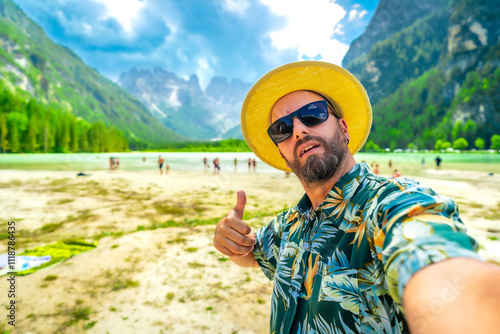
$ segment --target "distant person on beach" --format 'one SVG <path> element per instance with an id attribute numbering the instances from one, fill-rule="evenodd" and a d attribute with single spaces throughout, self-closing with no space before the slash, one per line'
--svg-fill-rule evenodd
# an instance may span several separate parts
<path id="1" fill-rule="evenodd" d="M 115 159 L 116 169 L 119 169 L 120 164 L 120 160 L 119 157 L 116 157 Z"/>
<path id="2" fill-rule="evenodd" d="M 392 161 L 390 160 L 388 160 L 388 166 L 390 170 L 392 167 Z"/>
<path id="3" fill-rule="evenodd" d="M 220 164 L 219 157 L 217 157 L 213 160 L 214 170 L 214 174 L 219 174 L 220 172 Z"/>
<path id="4" fill-rule="evenodd" d="M 110 157 L 109 162 L 109 168 L 110 170 L 114 170 L 115 166 L 115 164 L 114 157 Z"/>
<path id="5" fill-rule="evenodd" d="M 208 167 L 209 167 L 208 162 L 207 157 L 204 157 L 203 159 L 203 163 L 205 168 Z"/>
<path id="6" fill-rule="evenodd" d="M 167 163 L 165 164 L 166 174 L 169 174 L 170 169 L 170 165 Z"/>
<path id="7" fill-rule="evenodd" d="M 379 165 L 377 164 L 375 165 L 374 174 L 379 175 L 380 174 Z"/>
<path id="8" fill-rule="evenodd" d="M 422 170 L 423 169 L 425 169 L 425 158 L 422 158 L 421 163 Z"/>
<path id="9" fill-rule="evenodd" d="M 438 155 L 435 159 L 436 165 L 436 169 L 440 170 L 441 168 L 441 164 L 442 160 Z"/>
<path id="10" fill-rule="evenodd" d="M 394 171 L 392 175 L 392 179 L 393 178 L 401 177 L 402 175 L 397 169 L 395 170 Z"/>
<path id="11" fill-rule="evenodd" d="M 237 165 L 238 163 L 237 158 L 234 158 L 234 165 L 235 171 L 237 169 Z"/>
<path id="12" fill-rule="evenodd" d="M 252 164 L 252 159 L 250 158 L 248 158 L 248 170 L 250 173 Z"/>
<path id="13" fill-rule="evenodd" d="M 144 158 L 143 156 L 142 161 L 145 162 L 146 160 L 145 156 Z"/>
<path id="14" fill-rule="evenodd" d="M 161 176 L 163 174 L 163 170 L 164 158 L 160 155 L 158 159 L 158 164 Z"/>
<path id="15" fill-rule="evenodd" d="M 257 163 L 256 159 L 253 159 L 252 162 L 253 172 L 256 172 L 257 164 Z"/>
<path id="16" fill-rule="evenodd" d="M 282 171 L 294 171 L 306 193 L 297 205 L 280 213 L 267 224 L 255 231 L 243 220 L 247 197 L 243 190 L 238 191 L 234 208 L 218 222 L 214 234 L 214 247 L 239 266 L 260 268 L 274 284 L 271 301 L 270 333 L 425 333 L 497 333 L 500 326 L 500 267 L 486 262 L 477 254 L 478 244 L 467 234 L 455 201 L 407 178 L 388 179 L 373 174 L 366 163 L 357 163 L 353 156 L 364 144 L 371 128 L 372 110 L 366 91 L 352 74 L 335 65 L 319 61 L 302 61 L 285 65 L 268 73 L 255 84 L 246 97 L 242 110 L 242 132 L 249 146 L 260 160 Z M 291 195 L 283 193 L 286 200 Z M 238 310 L 241 315 L 248 310 Z"/>

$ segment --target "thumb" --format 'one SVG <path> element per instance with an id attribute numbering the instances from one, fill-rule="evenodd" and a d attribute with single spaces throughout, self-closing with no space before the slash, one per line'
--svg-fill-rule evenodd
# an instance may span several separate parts
<path id="1" fill-rule="evenodd" d="M 238 190 L 237 193 L 237 204 L 234 206 L 233 211 L 235 211 L 236 214 L 239 219 L 242 219 L 246 202 L 246 195 L 244 191 L 242 190 Z"/>

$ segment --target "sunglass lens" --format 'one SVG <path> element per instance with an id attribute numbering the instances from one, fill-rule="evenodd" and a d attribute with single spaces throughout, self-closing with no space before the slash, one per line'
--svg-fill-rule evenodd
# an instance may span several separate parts
<path id="1" fill-rule="evenodd" d="M 275 143 L 279 143 L 285 140 L 292 134 L 293 130 L 293 123 L 287 122 L 283 120 L 277 120 L 271 127 L 269 133 L 272 139 Z"/>
<path id="2" fill-rule="evenodd" d="M 309 126 L 313 126 L 325 121 L 328 117 L 328 110 L 325 102 L 324 104 L 322 100 L 320 103 L 316 102 L 311 104 L 306 108 L 302 109 L 299 113 L 301 119 L 303 123 Z"/>

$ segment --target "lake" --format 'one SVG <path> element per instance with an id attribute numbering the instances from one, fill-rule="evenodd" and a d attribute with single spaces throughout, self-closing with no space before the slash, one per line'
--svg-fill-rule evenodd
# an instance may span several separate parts
<path id="1" fill-rule="evenodd" d="M 86 171 L 104 170 L 109 169 L 109 158 L 112 156 L 120 158 L 120 169 L 130 171 L 157 170 L 158 155 L 162 155 L 170 166 L 171 171 L 204 171 L 203 158 L 206 157 L 212 169 L 212 162 L 215 157 L 219 157 L 222 171 L 227 172 L 248 173 L 247 158 L 257 159 L 257 172 L 272 173 L 283 173 L 268 166 L 255 157 L 254 153 L 231 153 L 177 152 L 134 152 L 126 153 L 120 152 L 118 153 L 86 153 L 64 154 L 0 154 L 0 169 L 39 170 Z M 382 174 L 386 174 L 397 168 L 404 175 L 420 176 L 422 169 L 422 159 L 424 159 L 426 169 L 435 167 L 434 159 L 439 155 L 443 160 L 442 169 L 465 170 L 500 173 L 500 154 L 492 153 L 418 153 L 359 153 L 355 155 L 356 161 L 366 161 L 369 165 L 378 163 Z M 392 166 L 389 170 L 388 161 L 392 160 Z M 238 163 L 235 169 L 234 162 L 235 157 Z"/>

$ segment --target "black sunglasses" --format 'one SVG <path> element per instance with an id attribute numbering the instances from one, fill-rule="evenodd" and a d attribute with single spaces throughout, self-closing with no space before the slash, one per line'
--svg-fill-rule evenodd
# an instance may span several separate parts
<path id="1" fill-rule="evenodd" d="M 317 101 L 307 104 L 295 111 L 277 120 L 268 128 L 267 133 L 276 145 L 288 139 L 293 133 L 293 118 L 296 117 L 306 126 L 311 127 L 319 124 L 327 120 L 329 114 L 327 101 L 323 100 L 321 101 Z"/>

